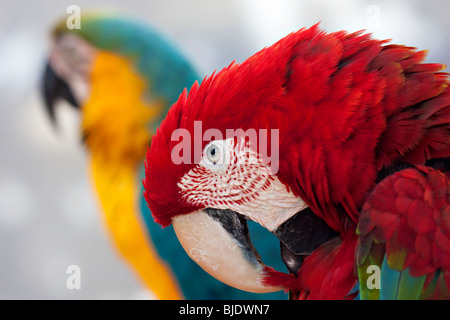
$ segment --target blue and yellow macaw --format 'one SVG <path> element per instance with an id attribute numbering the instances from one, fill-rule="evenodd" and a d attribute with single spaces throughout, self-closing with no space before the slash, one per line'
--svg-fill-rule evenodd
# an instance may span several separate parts
<path id="1" fill-rule="evenodd" d="M 55 103 L 61 97 L 82 112 L 81 135 L 90 157 L 90 170 L 102 209 L 107 229 L 118 250 L 147 287 L 160 299 L 284 299 L 284 293 L 264 294 L 254 294 L 238 290 L 223 284 L 207 274 L 190 259 L 180 245 L 172 228 L 163 229 L 154 222 L 142 196 L 143 191 L 141 180 L 144 174 L 144 156 L 158 125 L 184 88 L 190 88 L 195 81 L 200 79 L 198 74 L 187 60 L 173 45 L 143 22 L 109 13 L 91 13 L 82 15 L 79 29 L 68 29 L 65 20 L 56 25 L 52 33 L 52 44 L 50 58 L 45 70 L 43 88 L 45 103 L 51 119 L 55 123 Z M 260 253 L 268 260 L 278 260 L 279 250 L 274 239 L 274 243 L 254 243 L 264 248 Z M 266 231 L 255 224 L 250 231 L 261 241 L 267 241 Z"/>

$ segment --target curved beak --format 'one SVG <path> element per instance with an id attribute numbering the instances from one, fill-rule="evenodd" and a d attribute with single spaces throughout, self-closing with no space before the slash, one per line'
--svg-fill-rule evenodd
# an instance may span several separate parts
<path id="1" fill-rule="evenodd" d="M 187 215 L 175 216 L 172 221 L 177 237 L 188 255 L 208 273 L 217 279 L 233 287 L 250 292 L 261 293 L 274 292 L 284 289 L 280 287 L 264 285 L 264 265 L 251 242 L 247 225 L 244 217 L 231 210 L 223 210 L 207 208 Z"/>
<path id="2" fill-rule="evenodd" d="M 74 107 L 78 109 L 79 105 L 71 91 L 69 86 L 62 78 L 57 75 L 49 63 L 46 63 L 44 74 L 42 80 L 42 92 L 45 103 L 45 106 L 52 122 L 54 125 L 56 123 L 55 114 L 55 105 L 58 99 L 62 98 L 68 102 Z"/>
<path id="3" fill-rule="evenodd" d="M 246 219 L 241 215 L 231 210 L 223 210 L 208 208 L 185 215 L 175 216 L 172 220 L 173 226 L 179 240 L 188 255 L 207 272 L 217 279 L 233 287 L 250 292 L 263 293 L 278 291 L 287 288 L 278 286 L 270 286 L 271 281 L 267 281 L 267 268 L 261 260 L 250 239 Z M 280 240 L 281 250 L 281 257 L 288 269 L 291 276 L 296 276 L 304 258 L 309 255 L 325 242 L 338 237 L 338 233 L 329 227 L 308 208 L 297 213 L 277 228 L 273 233 Z M 278 275 L 283 273 L 275 271 Z"/>

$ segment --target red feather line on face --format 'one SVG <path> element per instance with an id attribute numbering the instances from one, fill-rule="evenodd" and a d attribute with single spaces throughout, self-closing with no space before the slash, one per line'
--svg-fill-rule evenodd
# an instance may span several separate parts
<path id="1" fill-rule="evenodd" d="M 228 153 L 227 159 L 221 159 L 226 163 L 222 170 L 218 172 L 213 172 L 205 166 L 196 166 L 184 176 L 180 183 L 180 189 L 190 191 L 186 194 L 181 195 L 189 203 L 198 203 L 204 206 L 216 208 L 226 206 L 229 208 L 234 204 L 239 204 L 250 203 L 259 195 L 258 192 L 263 191 L 269 188 L 274 179 L 258 154 L 250 149 L 248 141 L 242 141 L 238 143 L 238 138 L 226 140 L 225 146 L 223 151 Z"/>

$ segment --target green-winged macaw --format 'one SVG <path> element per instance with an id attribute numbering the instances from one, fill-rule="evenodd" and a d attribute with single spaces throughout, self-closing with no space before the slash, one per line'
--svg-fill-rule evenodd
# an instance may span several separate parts
<path id="1" fill-rule="evenodd" d="M 143 160 L 154 131 L 184 88 L 189 87 L 200 77 L 184 56 L 167 40 L 146 24 L 133 18 L 109 13 L 82 13 L 79 29 L 68 29 L 64 19 L 52 31 L 52 45 L 49 61 L 45 70 L 43 88 L 47 109 L 51 118 L 55 122 L 54 106 L 58 98 L 63 98 L 79 109 L 82 115 L 80 130 L 83 142 L 90 156 L 90 170 L 102 209 L 107 229 L 117 249 L 150 290 L 160 299 L 282 299 L 285 295 L 277 293 L 260 297 L 228 286 L 208 275 L 185 254 L 172 230 L 163 230 L 154 222 L 142 196 Z M 279 247 L 269 244 L 268 257 L 275 255 Z M 256 225 L 254 231 L 260 235 L 264 230 Z"/>
<path id="2" fill-rule="evenodd" d="M 186 252 L 211 275 L 232 286 L 254 292 L 270 292 L 289 288 L 292 299 L 450 299 L 450 93 L 448 74 L 442 72 L 443 64 L 423 63 L 425 52 L 409 47 L 376 40 L 366 33 L 324 32 L 316 25 L 290 34 L 269 47 L 263 49 L 240 64 L 234 63 L 191 87 L 188 95 L 186 89 L 158 128 L 146 157 L 145 196 L 155 221 L 164 227 L 172 225 Z M 253 220 L 266 228 L 280 240 L 282 258 L 289 271 L 289 275 L 268 267 L 252 245 L 246 226 L 246 220 Z"/>

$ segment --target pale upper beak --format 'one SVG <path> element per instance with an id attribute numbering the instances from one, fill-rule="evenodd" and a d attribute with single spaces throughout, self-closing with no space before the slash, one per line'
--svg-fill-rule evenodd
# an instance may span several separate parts
<path id="1" fill-rule="evenodd" d="M 230 210 L 220 210 L 207 208 L 187 215 L 175 216 L 172 221 L 177 237 L 188 255 L 208 273 L 224 283 L 236 288 L 250 292 L 263 293 L 279 291 L 284 288 L 264 285 L 263 280 L 264 275 L 263 271 L 264 265 L 249 238 L 247 225 L 243 217 Z"/>
<path id="2" fill-rule="evenodd" d="M 268 285 L 264 282 L 265 272 L 265 266 L 250 239 L 246 220 L 243 216 L 231 210 L 224 210 L 208 208 L 188 214 L 175 216 L 172 221 L 177 237 L 187 254 L 201 267 L 212 276 L 226 284 L 245 291 L 260 293 L 275 292 L 286 288 Z M 274 233 L 280 240 L 282 258 L 291 274 L 296 274 L 304 256 L 308 255 L 323 243 L 337 236 L 336 232 L 332 230 L 309 209 L 300 212 L 277 228 Z"/>

